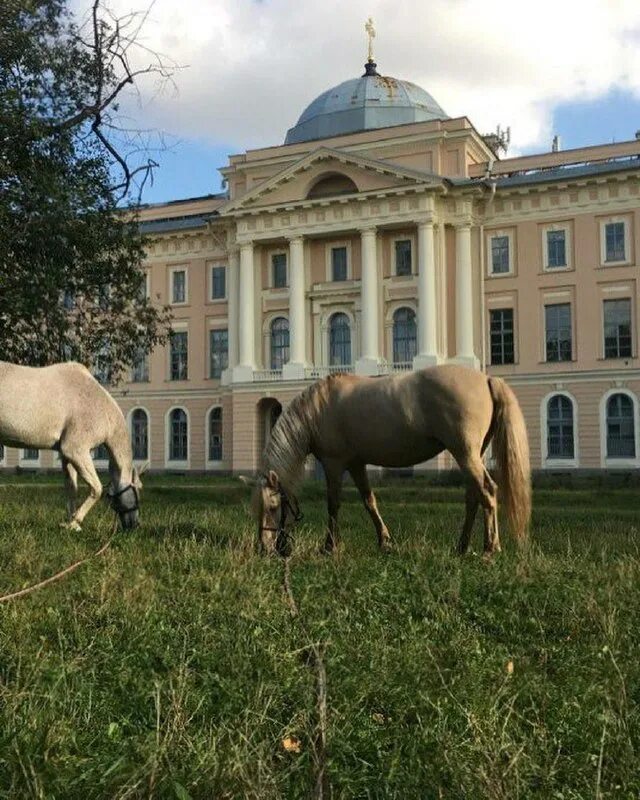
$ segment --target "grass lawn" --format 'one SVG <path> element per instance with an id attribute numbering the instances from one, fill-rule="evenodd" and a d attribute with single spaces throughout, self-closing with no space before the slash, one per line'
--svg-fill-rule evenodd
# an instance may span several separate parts
<path id="1" fill-rule="evenodd" d="M 296 533 L 291 569 L 292 585 L 310 639 L 326 644 L 328 776 L 333 798 L 638 798 L 640 792 L 640 490 L 633 488 L 540 489 L 535 493 L 532 546 L 517 554 L 503 531 L 504 553 L 488 565 L 476 554 L 460 560 L 452 554 L 463 516 L 462 489 L 428 486 L 418 480 L 384 485 L 377 490 L 380 509 L 397 543 L 394 554 L 378 555 L 372 528 L 353 489 L 347 489 L 341 515 L 344 544 L 336 558 L 319 556 L 325 517 L 322 485 L 308 485 L 300 497 L 306 519 Z M 131 534 L 120 534 L 109 551 L 62 582 L 0 607 L 0 798 L 256 798 L 306 798 L 312 795 L 316 715 L 314 674 L 301 655 L 309 641 L 283 601 L 281 561 L 256 556 L 246 488 L 227 479 L 186 481 L 150 478 L 143 496 L 143 525 Z M 104 504 L 90 515 L 82 535 L 59 529 L 64 503 L 57 476 L 38 481 L 21 475 L 13 480 L 33 485 L 19 488 L 0 480 L 0 594 L 31 584 L 96 549 L 107 537 L 113 518 Z M 473 545 L 481 549 L 479 527 Z"/>

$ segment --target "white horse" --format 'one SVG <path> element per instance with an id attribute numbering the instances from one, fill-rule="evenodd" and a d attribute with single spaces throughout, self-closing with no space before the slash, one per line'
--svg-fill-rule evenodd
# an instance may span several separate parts
<path id="1" fill-rule="evenodd" d="M 131 445 L 124 417 L 117 403 L 83 365 L 71 361 L 40 368 L 26 367 L 0 361 L 0 444 L 12 447 L 58 450 L 61 459 L 67 493 L 68 529 L 79 530 L 87 514 L 102 495 L 102 485 L 94 466 L 90 450 L 104 443 L 109 453 L 110 488 L 107 493 L 124 529 L 134 528 L 138 524 L 139 494 L 142 485 L 133 463 Z M 89 496 L 76 508 L 78 475 L 89 487 Z"/>

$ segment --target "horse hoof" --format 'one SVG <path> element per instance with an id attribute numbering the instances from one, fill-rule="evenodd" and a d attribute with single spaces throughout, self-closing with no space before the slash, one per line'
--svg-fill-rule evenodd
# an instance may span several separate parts
<path id="1" fill-rule="evenodd" d="M 384 539 L 379 544 L 379 549 L 381 553 L 392 553 L 394 549 L 394 543 L 389 539 Z"/>
<path id="2" fill-rule="evenodd" d="M 60 526 L 61 528 L 69 530 L 76 532 L 81 532 L 82 529 L 80 524 L 74 520 L 70 520 L 72 521 L 61 523 Z"/>

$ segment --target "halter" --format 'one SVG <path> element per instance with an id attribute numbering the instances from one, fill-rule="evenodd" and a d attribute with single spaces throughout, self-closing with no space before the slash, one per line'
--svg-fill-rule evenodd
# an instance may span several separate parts
<path id="1" fill-rule="evenodd" d="M 130 512 L 139 510 L 139 494 L 138 490 L 134 484 L 130 484 L 116 492 L 109 490 L 107 493 L 108 500 L 112 508 L 118 513 Z M 117 500 L 128 491 L 132 491 L 134 496 L 134 506 L 123 508 L 121 503 L 118 503 Z"/>
<path id="2" fill-rule="evenodd" d="M 276 490 L 280 498 L 280 520 L 277 527 L 269 526 L 261 526 L 261 531 L 272 531 L 276 533 L 276 549 L 279 554 L 283 555 L 287 555 L 292 539 L 291 533 L 287 531 L 286 526 L 287 516 L 289 511 L 291 512 L 294 524 L 300 522 L 303 518 L 303 514 L 299 506 L 297 499 L 292 494 L 291 499 L 284 489 L 280 488 Z"/>

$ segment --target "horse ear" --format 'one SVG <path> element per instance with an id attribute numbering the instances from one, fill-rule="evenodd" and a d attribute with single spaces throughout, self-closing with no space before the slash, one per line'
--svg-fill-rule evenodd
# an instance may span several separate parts
<path id="1" fill-rule="evenodd" d="M 273 470 L 269 470 L 267 477 L 267 482 L 270 487 L 275 490 L 279 490 L 279 481 L 277 473 Z"/>
<path id="2" fill-rule="evenodd" d="M 138 472 L 134 466 L 132 469 L 132 484 L 138 489 L 142 489 L 142 483 L 140 479 L 142 472 Z"/>
<path id="3" fill-rule="evenodd" d="M 257 485 L 258 481 L 254 478 L 248 477 L 250 476 L 239 475 L 238 478 L 241 482 L 248 486 L 252 487 Z"/>
<path id="4" fill-rule="evenodd" d="M 137 473 L 138 477 L 142 477 L 149 468 L 151 462 L 147 461 L 140 469 Z"/>

